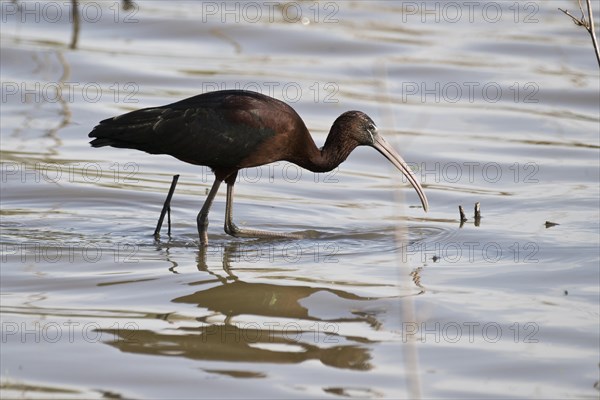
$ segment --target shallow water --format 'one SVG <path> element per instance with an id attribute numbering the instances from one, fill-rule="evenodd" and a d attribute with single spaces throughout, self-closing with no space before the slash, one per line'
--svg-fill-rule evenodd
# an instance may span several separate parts
<path id="1" fill-rule="evenodd" d="M 68 4 L 61 2 L 18 2 L 2 2 L 1 218 L 2 397 L 39 398 L 123 397 L 144 398 L 331 398 L 335 397 L 400 398 L 599 398 L 599 74 L 589 35 L 556 9 L 576 10 L 576 2 L 272 2 L 143 2 L 126 11 L 117 2 L 81 2 L 82 21 L 76 50 L 69 49 L 72 29 Z M 431 211 L 425 214 L 413 189 L 375 150 L 360 147 L 333 173 L 316 175 L 285 162 L 241 172 L 236 189 L 235 219 L 242 226 L 304 233 L 306 240 L 231 239 L 223 231 L 224 189 L 219 193 L 210 216 L 210 247 L 199 250 L 194 219 L 214 178 L 208 169 L 130 150 L 89 147 L 87 134 L 99 120 L 137 108 L 160 105 L 205 91 L 236 88 L 257 90 L 293 104 L 321 146 L 334 118 L 345 110 L 360 109 L 371 115 L 387 138 L 414 168 L 429 198 Z M 181 175 L 172 203 L 172 233 L 154 241 L 152 234 L 173 174 Z M 481 203 L 482 219 L 474 223 L 473 203 Z M 459 224 L 458 205 L 464 206 L 469 221 Z"/>

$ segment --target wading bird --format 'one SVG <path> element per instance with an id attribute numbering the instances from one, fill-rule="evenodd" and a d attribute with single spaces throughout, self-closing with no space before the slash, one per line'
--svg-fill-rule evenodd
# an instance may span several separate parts
<path id="1" fill-rule="evenodd" d="M 88 136 L 96 139 L 90 142 L 93 147 L 108 146 L 141 150 L 151 154 L 167 154 L 187 163 L 211 167 L 216 179 L 197 218 L 197 226 L 201 244 L 207 245 L 208 213 L 221 183 L 225 181 L 227 185 L 225 222 L 225 232 L 236 237 L 271 237 L 300 238 L 300 235 L 239 228 L 232 221 L 233 188 L 239 169 L 254 167 L 278 161 L 288 161 L 316 173 L 331 171 L 344 161 L 355 148 L 362 145 L 374 147 L 406 176 L 419 195 L 424 211 L 428 210 L 428 202 L 421 186 L 409 167 L 396 151 L 378 134 L 376 126 L 369 116 L 359 111 L 348 111 L 339 116 L 333 124 L 323 147 L 318 149 L 301 117 L 286 103 L 256 92 L 237 90 L 225 90 L 206 93 L 163 106 L 142 109 L 101 121 Z"/>

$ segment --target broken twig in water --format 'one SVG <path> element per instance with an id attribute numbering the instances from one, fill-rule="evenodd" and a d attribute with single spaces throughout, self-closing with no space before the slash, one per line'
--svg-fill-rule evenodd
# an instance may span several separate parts
<path id="1" fill-rule="evenodd" d="M 480 224 L 481 217 L 480 204 L 479 202 L 476 202 L 474 208 L 474 218 L 475 220 L 474 223 L 477 228 Z"/>
<path id="2" fill-rule="evenodd" d="M 172 181 L 168 194 L 163 206 L 156 228 L 154 232 L 154 236 L 157 237 L 159 236 L 163 221 L 166 213 L 168 213 L 168 234 L 171 235 L 171 227 L 170 208 L 170 204 L 179 176 L 180 175 L 174 175 Z"/>
<path id="3" fill-rule="evenodd" d="M 581 5 L 581 0 L 578 0 L 580 10 L 582 14 L 581 18 L 577 18 L 570 13 L 569 11 L 557 8 L 572 19 L 574 23 L 578 26 L 583 26 L 587 30 L 591 37 L 597 59 L 600 68 L 600 52 L 597 41 L 595 33 L 594 22 L 591 5 L 591 0 L 586 0 L 588 19 L 587 21 L 586 19 L 582 4 Z"/>
<path id="4" fill-rule="evenodd" d="M 461 224 L 467 221 L 467 219 L 463 208 L 460 204 L 459 206 L 459 208 L 460 218 Z"/>
<path id="5" fill-rule="evenodd" d="M 481 217 L 481 212 L 480 203 L 476 202 L 474 206 L 474 225 L 479 228 Z M 459 205 L 460 221 L 460 228 L 462 228 L 465 222 L 468 220 L 466 216 L 463 208 L 462 205 Z"/>

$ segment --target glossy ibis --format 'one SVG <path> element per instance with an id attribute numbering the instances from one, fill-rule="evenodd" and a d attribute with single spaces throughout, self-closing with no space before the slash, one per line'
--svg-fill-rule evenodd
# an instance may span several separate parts
<path id="1" fill-rule="evenodd" d="M 338 167 L 357 146 L 364 145 L 374 147 L 399 169 L 408 179 L 419 195 L 424 211 L 428 210 L 428 203 L 422 188 L 409 167 L 391 146 L 377 132 L 377 127 L 369 116 L 359 111 L 348 111 L 339 116 L 333 124 L 323 147 L 319 149 L 315 144 L 301 117 L 286 103 L 256 92 L 236 90 L 226 90 L 206 93 L 163 106 L 142 109 L 101 121 L 88 136 L 96 139 L 90 142 L 93 147 L 108 146 L 141 150 L 153 154 L 167 154 L 188 163 L 210 167 L 215 175 L 214 183 L 197 218 L 197 226 L 201 244 L 207 245 L 208 213 L 220 185 L 224 180 L 227 184 L 225 232 L 236 237 L 278 237 L 299 238 L 299 235 L 238 228 L 232 221 L 233 188 L 239 170 L 279 161 L 288 161 L 314 172 L 326 172 Z"/>

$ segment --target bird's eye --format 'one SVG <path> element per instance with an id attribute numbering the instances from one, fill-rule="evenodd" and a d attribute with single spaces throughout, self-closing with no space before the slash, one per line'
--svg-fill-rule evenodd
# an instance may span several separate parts
<path id="1" fill-rule="evenodd" d="M 373 124 L 371 122 L 368 126 L 368 130 L 372 132 L 376 131 L 377 129 L 377 127 Z"/>

